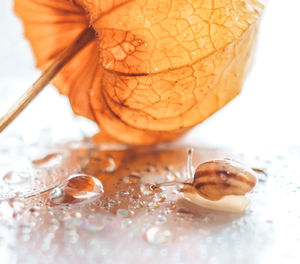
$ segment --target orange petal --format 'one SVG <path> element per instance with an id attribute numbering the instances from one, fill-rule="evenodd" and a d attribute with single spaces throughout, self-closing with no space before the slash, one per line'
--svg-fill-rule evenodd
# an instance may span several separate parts
<path id="1" fill-rule="evenodd" d="M 63 0 L 15 0 L 15 12 L 21 17 L 24 22 L 25 34 L 30 41 L 39 68 L 43 70 L 47 68 L 65 48 L 69 46 L 89 24 L 86 13 L 83 9 L 76 6 L 69 1 Z M 58 88 L 59 92 L 70 97 L 70 103 L 75 113 L 94 119 L 90 106 L 89 100 L 90 88 L 97 65 L 98 51 L 96 41 L 94 41 L 77 54 L 75 58 L 65 66 L 61 72 L 54 80 L 54 85 Z"/>

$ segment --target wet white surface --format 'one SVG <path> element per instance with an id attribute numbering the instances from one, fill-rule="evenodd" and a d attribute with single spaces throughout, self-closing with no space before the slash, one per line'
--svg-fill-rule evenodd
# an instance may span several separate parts
<path id="1" fill-rule="evenodd" d="M 114 189 L 108 194 L 104 184 L 104 196 L 99 200 L 92 200 L 67 207 L 48 207 L 47 193 L 28 199 L 18 199 L 0 202 L 0 254 L 2 263 L 96 263 L 153 263 L 205 263 L 299 263 L 300 233 L 300 175 L 299 164 L 300 160 L 299 91 L 299 36 L 295 33 L 300 3 L 293 3 L 293 8 L 278 1 L 270 1 L 262 26 L 256 61 L 245 85 L 243 93 L 227 106 L 189 134 L 182 143 L 174 143 L 183 146 L 194 144 L 196 151 L 194 163 L 208 159 L 220 157 L 232 157 L 249 165 L 266 171 L 267 176 L 260 175 L 261 179 L 255 191 L 251 194 L 252 206 L 246 215 L 221 214 L 198 208 L 178 198 L 178 194 L 173 188 L 162 191 L 166 198 L 151 193 L 140 198 L 132 195 L 136 192 L 130 188 L 131 181 L 127 178 L 118 190 Z M 0 192 L 3 199 L 17 192 L 26 193 L 59 183 L 71 174 L 88 168 L 90 152 L 86 153 L 71 166 L 68 162 L 79 148 L 92 149 L 100 147 L 79 141 L 85 136 L 92 136 L 98 129 L 92 122 L 73 115 L 66 98 L 59 96 L 54 87 L 48 87 L 0 137 Z M 27 42 L 23 39 L 21 26 L 10 10 L 12 1 L 6 1 L 1 5 L 0 28 L 1 39 L 0 48 L 0 114 L 2 114 L 38 75 Z M 31 160 L 41 159 L 51 153 L 59 153 L 60 159 L 50 159 L 49 165 L 35 166 Z M 175 167 L 179 178 L 185 175 L 185 161 L 179 164 L 163 164 Z M 154 181 L 157 177 L 161 180 L 161 173 L 153 172 L 143 180 Z M 116 150 L 124 150 L 123 145 L 101 147 Z M 174 180 L 174 175 L 162 175 L 168 180 Z M 141 183 L 135 179 L 134 184 L 138 189 Z M 134 157 L 132 163 L 139 162 L 139 157 Z M 147 170 L 147 165 L 141 163 L 142 169 Z M 180 154 L 187 149 L 182 146 Z M 68 143 L 77 139 L 79 143 Z"/>

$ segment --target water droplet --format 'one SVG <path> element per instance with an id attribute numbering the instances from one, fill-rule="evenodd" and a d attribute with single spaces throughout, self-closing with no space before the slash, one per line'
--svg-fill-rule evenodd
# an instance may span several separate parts
<path id="1" fill-rule="evenodd" d="M 173 173 L 169 173 L 166 175 L 167 181 L 168 182 L 176 182 L 177 180 L 177 178 L 175 174 Z"/>
<path id="2" fill-rule="evenodd" d="M 55 236 L 53 233 L 49 233 L 45 235 L 43 239 L 43 241 L 41 245 L 41 248 L 40 248 L 42 251 L 46 251 L 50 249 L 51 242 Z"/>
<path id="3" fill-rule="evenodd" d="M 9 206 L 15 210 L 13 211 L 18 213 L 21 212 L 24 208 L 24 203 L 18 200 L 18 197 L 14 198 L 13 198 L 8 201 Z"/>
<path id="4" fill-rule="evenodd" d="M 103 194 L 103 186 L 100 180 L 99 181 L 96 177 L 82 174 L 76 174 L 70 176 L 61 186 L 54 189 L 50 192 L 49 197 L 50 201 L 55 204 L 76 203 L 87 201 L 94 198 L 98 197 Z"/>
<path id="5" fill-rule="evenodd" d="M 89 231 L 95 232 L 100 231 L 104 228 L 104 223 L 103 218 L 101 214 L 97 214 L 93 215 L 90 215 L 84 219 L 81 225 L 83 228 Z"/>
<path id="6" fill-rule="evenodd" d="M 73 244 L 77 242 L 79 238 L 79 236 L 76 230 L 69 230 L 65 232 L 64 233 L 65 240 L 67 243 L 71 243 Z"/>
<path id="7" fill-rule="evenodd" d="M 32 230 L 32 225 L 29 223 L 22 223 L 19 228 L 20 232 L 23 234 L 29 234 Z"/>
<path id="8" fill-rule="evenodd" d="M 167 222 L 167 218 L 163 215 L 158 215 L 158 217 L 155 223 L 158 224 L 163 224 Z"/>
<path id="9" fill-rule="evenodd" d="M 159 228 L 161 227 L 153 226 L 155 227 L 151 227 L 146 231 L 145 235 L 146 241 L 147 241 L 152 244 L 159 245 L 167 244 L 171 239 L 172 235 L 171 231 L 165 229 Z"/>
<path id="10" fill-rule="evenodd" d="M 157 202 L 151 202 L 148 204 L 148 208 L 153 209 L 158 208 L 159 207 L 159 203 Z"/>
<path id="11" fill-rule="evenodd" d="M 155 193 L 154 196 L 153 201 L 156 202 L 162 202 L 166 200 L 167 196 L 163 193 Z"/>
<path id="12" fill-rule="evenodd" d="M 135 184 L 139 183 L 141 178 L 140 175 L 136 174 L 132 174 L 128 175 L 123 178 L 123 182 L 127 184 Z"/>
<path id="13" fill-rule="evenodd" d="M 118 216 L 126 218 L 124 217 L 130 217 L 134 215 L 134 211 L 129 210 L 125 209 L 118 209 L 116 213 Z"/>
<path id="14" fill-rule="evenodd" d="M 61 187 L 57 187 L 55 188 L 51 191 L 49 195 L 49 199 L 52 203 L 57 204 L 59 204 L 63 202 L 65 194 L 63 189 Z"/>
<path id="15" fill-rule="evenodd" d="M 107 158 L 107 160 L 109 164 L 107 167 L 102 169 L 103 172 L 110 172 L 110 173 L 115 171 L 116 169 L 116 165 L 114 160 L 113 157 L 108 155 Z"/>
<path id="16" fill-rule="evenodd" d="M 122 227 L 125 228 L 129 227 L 132 223 L 132 220 L 130 219 L 124 219 L 126 220 L 122 221 Z"/>
<path id="17" fill-rule="evenodd" d="M 72 217 L 68 215 L 67 216 L 63 218 L 63 221 L 65 230 L 72 230 L 76 229 L 76 227 L 82 223 L 82 220 L 77 218 Z"/>
<path id="18" fill-rule="evenodd" d="M 32 215 L 37 217 L 38 216 L 40 215 L 40 207 L 38 206 L 33 206 L 33 207 L 29 209 L 31 210 L 29 210 Z"/>
<path id="19" fill-rule="evenodd" d="M 58 220 L 56 218 L 52 218 L 50 221 L 48 228 L 49 231 L 54 232 L 59 229 L 60 224 Z"/>
<path id="20" fill-rule="evenodd" d="M 153 186 L 148 184 L 143 184 L 140 186 L 140 190 L 142 193 L 143 194 L 147 196 L 149 195 L 153 195 L 153 194 L 158 191 L 155 189 L 160 189 L 158 188 L 153 188 Z"/>
<path id="21" fill-rule="evenodd" d="M 127 197 L 129 194 L 129 192 L 125 191 L 119 191 L 121 192 L 117 192 L 116 195 L 118 198 L 123 197 Z"/>
<path id="22" fill-rule="evenodd" d="M 46 156 L 41 159 L 33 160 L 32 163 L 34 166 L 41 167 L 50 167 L 55 166 L 60 164 L 63 158 L 63 155 L 60 153 L 53 153 Z"/>
<path id="23" fill-rule="evenodd" d="M 19 184 L 23 182 L 24 180 L 19 173 L 13 171 L 9 171 L 11 172 L 6 173 L 3 177 L 4 182 L 8 184 Z"/>
<path id="24" fill-rule="evenodd" d="M 140 196 L 142 195 L 136 194 L 135 193 L 131 195 L 131 199 L 132 201 L 137 200 L 138 200 L 142 197 Z M 299 188 L 300 190 L 300 187 Z"/>

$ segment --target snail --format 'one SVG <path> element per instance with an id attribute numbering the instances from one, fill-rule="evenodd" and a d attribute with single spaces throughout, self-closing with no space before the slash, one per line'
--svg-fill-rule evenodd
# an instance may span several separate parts
<path id="1" fill-rule="evenodd" d="M 161 183 L 154 186 L 155 188 L 164 186 L 168 186 L 176 184 L 181 184 L 183 187 L 179 190 L 183 193 L 183 198 L 199 206 L 215 210 L 237 213 L 246 211 L 249 207 L 251 200 L 244 195 L 248 193 L 254 188 L 257 182 L 257 178 L 255 172 L 242 163 L 229 159 L 219 159 L 217 160 L 213 160 L 202 163 L 196 168 L 194 175 L 192 175 L 192 183 L 185 182 L 181 183 Z M 188 164 L 191 165 L 191 151 L 189 150 Z M 189 166 L 189 171 L 192 171 L 191 166 Z"/>

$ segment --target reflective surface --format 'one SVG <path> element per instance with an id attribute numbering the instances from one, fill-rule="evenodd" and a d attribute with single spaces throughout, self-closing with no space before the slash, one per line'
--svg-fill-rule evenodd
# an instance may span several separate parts
<path id="1" fill-rule="evenodd" d="M 299 128 L 296 115 L 299 111 L 298 96 L 292 93 L 296 89 L 298 69 L 291 64 L 295 57 L 298 46 L 293 29 L 295 15 L 286 16 L 288 27 L 278 17 L 276 10 L 294 11 L 276 1 L 271 1 L 264 21 L 265 29 L 258 52 L 257 62 L 246 84 L 243 94 L 224 109 L 194 130 L 181 141 L 153 148 L 130 148 L 121 144 L 104 144 L 96 145 L 82 138 L 93 136 L 98 130 L 92 122 L 73 116 L 66 99 L 58 95 L 52 87 L 48 87 L 18 119 L 0 137 L 0 254 L 2 263 L 95 263 L 135 263 L 167 263 L 299 263 L 300 238 L 299 221 L 300 177 L 299 172 L 300 148 L 286 145 L 299 145 Z M 194 149 L 193 166 L 214 158 L 233 158 L 253 168 L 261 169 L 267 173 L 258 173 L 260 179 L 254 192 L 250 196 L 252 203 L 251 209 L 244 215 L 218 213 L 200 208 L 182 199 L 176 187 L 166 187 L 154 191 L 149 187 L 153 183 L 168 181 L 187 180 L 187 150 L 191 145 Z M 5 37 L 1 43 L 0 113 L 2 114 L 38 75 L 27 43 L 23 40 L 21 27 L 9 8 L 12 1 L 5 1 L 0 19 L 1 35 Z M 95 177 L 103 186 L 104 194 L 86 197 L 94 183 L 85 178 L 81 202 L 55 205 L 48 199 L 51 192 L 62 185 L 73 174 Z M 276 53 L 286 42 L 289 48 L 282 54 Z M 274 53 L 281 61 L 282 67 L 274 63 Z M 60 197 L 60 191 L 56 189 L 55 197 Z M 278 39 L 278 30 L 282 37 Z"/>
<path id="2" fill-rule="evenodd" d="M 187 162 L 188 148 L 182 144 L 172 145 L 162 145 L 155 148 L 133 148 L 118 144 L 95 144 L 88 140 L 84 140 L 42 149 L 49 154 L 37 161 L 30 158 L 26 152 L 30 149 L 35 149 L 38 145 L 27 146 L 20 141 L 8 151 L 2 148 L 0 154 L 2 161 L 11 154 L 5 165 L 1 163 L 2 171 L 14 169 L 10 174 L 2 174 L 0 227 L 1 231 L 1 251 L 5 256 L 6 263 L 47 263 L 71 261 L 75 263 L 101 261 L 101 263 L 130 263 L 134 261 L 149 263 L 155 258 L 157 264 L 169 261 L 173 263 L 258 263 L 295 263 L 299 256 L 297 249 L 300 245 L 300 230 L 298 225 L 300 218 L 300 210 L 298 204 L 300 197 L 300 177 L 298 167 L 300 148 L 288 148 L 277 153 L 272 150 L 249 150 L 241 152 L 233 149 L 209 149 L 194 145 L 193 166 L 213 158 L 235 158 L 253 167 L 263 169 L 264 173 L 258 173 L 259 181 L 255 191 L 248 195 L 253 204 L 246 214 L 223 213 L 207 210 L 184 200 L 176 185 L 152 189 L 150 185 L 164 182 L 189 181 L 188 177 Z M 55 159 L 59 156 L 61 162 L 50 162 L 49 157 Z M 115 165 L 115 169 L 107 171 L 107 167 L 111 166 L 112 160 Z M 60 202 L 60 195 L 64 196 L 64 202 Z M 17 160 L 20 167 L 13 166 Z M 9 136 L 12 142 L 17 139 Z M 100 192 L 102 184 L 104 193 Z"/>

